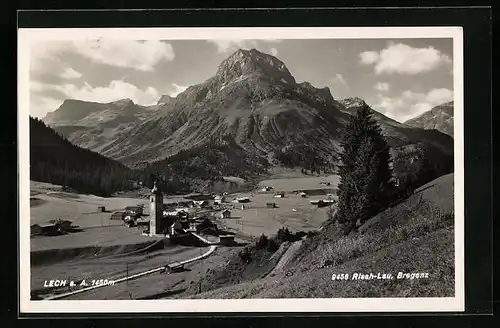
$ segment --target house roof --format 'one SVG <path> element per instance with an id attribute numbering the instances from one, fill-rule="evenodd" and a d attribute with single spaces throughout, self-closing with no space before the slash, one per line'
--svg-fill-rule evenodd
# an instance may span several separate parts
<path id="1" fill-rule="evenodd" d="M 43 228 L 50 227 L 54 227 L 57 225 L 54 223 L 46 223 L 38 225 Z"/>
<path id="2" fill-rule="evenodd" d="M 125 210 L 130 209 L 143 209 L 143 206 L 137 205 L 133 206 L 129 206 L 125 207 Z"/>

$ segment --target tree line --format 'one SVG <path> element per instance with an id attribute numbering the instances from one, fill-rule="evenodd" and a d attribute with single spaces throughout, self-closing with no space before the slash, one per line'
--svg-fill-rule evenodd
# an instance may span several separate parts
<path id="1" fill-rule="evenodd" d="M 207 144 L 202 146 L 180 151 L 174 155 L 153 163 L 142 169 L 140 174 L 140 178 L 146 186 L 151 186 L 154 180 L 159 178 L 159 182 L 166 193 L 182 193 L 196 191 L 203 184 L 207 181 L 216 180 L 224 176 L 236 176 L 247 179 L 260 175 L 266 172 L 268 167 L 267 161 L 247 153 L 233 141 L 226 139 L 221 141 L 211 141 Z"/>
<path id="2" fill-rule="evenodd" d="M 133 189 L 137 173 L 122 164 L 92 151 L 71 144 L 68 140 L 56 132 L 39 119 L 30 117 L 30 179 L 60 185 L 66 188 L 71 188 L 79 192 L 95 194 L 101 196 L 108 196 L 117 191 Z"/>

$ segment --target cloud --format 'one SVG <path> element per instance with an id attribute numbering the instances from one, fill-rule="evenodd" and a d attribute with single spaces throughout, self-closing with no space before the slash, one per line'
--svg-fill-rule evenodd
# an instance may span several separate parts
<path id="1" fill-rule="evenodd" d="M 155 104 L 160 95 L 154 87 L 149 87 L 143 90 L 132 84 L 119 80 L 113 80 L 107 86 L 93 87 L 89 84 L 86 81 L 83 86 L 79 87 L 73 84 L 65 84 L 57 87 L 67 95 L 67 98 L 77 99 L 87 101 L 103 102 L 103 103 L 116 101 L 125 98 L 129 98 L 138 104 L 145 105 L 150 105 Z"/>
<path id="2" fill-rule="evenodd" d="M 332 96 L 335 98 L 344 98 L 352 96 L 350 91 L 351 91 L 350 87 L 348 83 L 345 79 L 342 74 L 338 73 L 336 73 L 334 77 L 330 77 L 327 82 L 327 86 L 330 88 Z"/>
<path id="3" fill-rule="evenodd" d="M 375 65 L 375 74 L 393 74 L 395 73 L 413 75 L 431 71 L 442 65 L 451 64 L 450 57 L 431 46 L 423 48 L 416 48 L 400 43 L 389 43 L 388 47 L 379 52 L 373 51 L 367 51 L 360 53 L 360 62 L 365 65 Z"/>
<path id="4" fill-rule="evenodd" d="M 278 51 L 277 49 L 273 47 L 273 48 L 270 49 L 271 54 L 276 57 L 278 55 Z"/>
<path id="5" fill-rule="evenodd" d="M 376 95 L 378 103 L 373 107 L 382 113 L 398 121 L 403 122 L 409 119 L 417 116 L 427 111 L 440 104 L 453 100 L 453 91 L 445 88 L 440 88 L 436 89 L 433 89 L 426 93 L 418 93 L 410 90 L 404 91 L 399 97 L 391 97 L 381 94 Z"/>
<path id="6" fill-rule="evenodd" d="M 142 71 L 152 71 L 154 66 L 163 60 L 168 61 L 173 60 L 175 56 L 173 48 L 170 44 L 157 40 L 138 41 L 132 40 L 121 40 L 117 41 L 111 40 L 94 40 L 96 41 L 75 42 L 75 46 L 78 53 L 98 63 L 121 67 L 133 68 Z"/>
<path id="7" fill-rule="evenodd" d="M 381 91 L 388 91 L 390 90 L 390 86 L 389 83 L 385 82 L 378 82 L 377 84 L 376 82 L 375 88 L 376 90 Z"/>
<path id="8" fill-rule="evenodd" d="M 217 52 L 225 54 L 230 53 L 242 48 L 244 49 L 257 48 L 259 47 L 260 43 L 277 43 L 283 41 L 281 40 L 268 39 L 264 40 L 257 40 L 225 39 L 214 39 L 212 40 L 206 40 L 209 42 L 217 46 Z M 271 53 L 272 53 L 275 48 L 271 48 Z"/>
<path id="9" fill-rule="evenodd" d="M 336 76 L 336 78 L 335 79 L 339 81 L 341 83 L 345 85 L 347 85 L 346 81 L 345 80 L 342 75 L 337 73 Z"/>
<path id="10" fill-rule="evenodd" d="M 329 78 L 328 82 L 329 82 L 328 84 L 332 85 L 333 88 L 336 88 L 341 87 L 345 89 L 349 89 L 349 85 L 348 84 L 342 75 L 342 74 L 337 73 L 334 77 Z"/>
<path id="11" fill-rule="evenodd" d="M 77 71 L 72 68 L 67 68 L 59 75 L 64 79 L 77 79 L 81 77 L 82 75 L 81 73 Z"/>
<path id="12" fill-rule="evenodd" d="M 54 68 L 58 68 L 58 71 L 62 71 L 62 65 L 61 65 L 64 61 L 64 56 L 69 52 L 73 51 L 73 42 L 69 41 L 41 41 L 33 43 L 30 47 L 30 71 L 50 71 Z"/>
<path id="13" fill-rule="evenodd" d="M 52 66 L 59 61 L 63 61 L 68 55 L 75 54 L 88 59 L 96 63 L 119 67 L 132 68 L 141 71 L 152 71 L 155 65 L 162 61 L 172 61 L 175 56 L 173 48 L 170 44 L 157 40 L 137 41 L 139 40 L 121 40 L 95 39 L 97 40 L 73 41 L 61 41 L 39 42 L 31 47 L 31 62 L 32 70 L 46 69 L 45 65 L 49 62 Z"/>
<path id="14" fill-rule="evenodd" d="M 380 57 L 378 52 L 374 51 L 366 51 L 360 54 L 361 63 L 364 64 L 368 65 L 376 63 L 379 59 Z"/>
<path id="15" fill-rule="evenodd" d="M 189 86 L 179 85 L 175 83 L 172 83 L 174 90 L 169 93 L 169 94 L 171 97 L 175 97 L 179 94 L 186 90 Z"/>
<path id="16" fill-rule="evenodd" d="M 44 84 L 37 81 L 31 80 L 30 83 L 30 92 L 41 92 L 48 89 L 49 88 L 54 87 L 51 85 L 44 85 Z"/>

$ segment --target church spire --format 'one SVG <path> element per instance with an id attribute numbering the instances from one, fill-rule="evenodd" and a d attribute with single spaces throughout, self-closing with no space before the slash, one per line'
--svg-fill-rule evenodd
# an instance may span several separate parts
<path id="1" fill-rule="evenodd" d="M 152 194 L 159 194 L 161 193 L 161 189 L 157 179 L 154 181 L 154 185 L 151 191 Z"/>

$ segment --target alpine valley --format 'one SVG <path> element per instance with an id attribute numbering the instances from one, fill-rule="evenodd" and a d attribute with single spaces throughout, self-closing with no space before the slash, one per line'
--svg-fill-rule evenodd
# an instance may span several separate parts
<path id="1" fill-rule="evenodd" d="M 133 168 L 147 167 L 153 163 L 160 165 L 195 159 L 209 165 L 214 161 L 224 162 L 225 169 L 215 169 L 215 174 L 239 176 L 258 175 L 273 167 L 298 167 L 325 172 L 333 170 L 337 164 L 343 130 L 350 118 L 359 107 L 368 106 L 361 98 L 335 99 L 328 88 L 317 88 L 306 82 L 298 82 L 279 58 L 254 50 L 239 50 L 232 54 L 220 64 L 215 75 L 201 84 L 190 86 L 176 97 L 162 96 L 154 106 L 141 106 L 128 99 L 105 104 L 68 99 L 56 110 L 45 117 L 44 122 L 75 145 L 94 151 Z M 436 177 L 453 171 L 453 137 L 434 129 L 426 129 L 430 124 L 416 126 L 398 122 L 372 109 L 373 116 L 379 123 L 388 141 L 395 162 L 402 159 L 413 164 L 425 152 L 436 166 Z M 199 157 L 207 151 L 214 156 Z"/>

